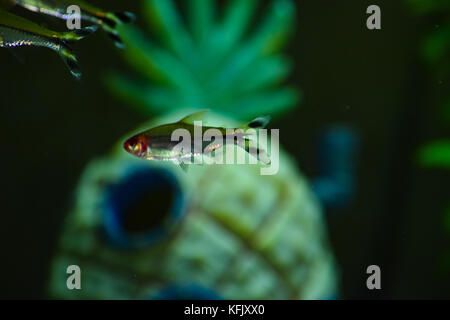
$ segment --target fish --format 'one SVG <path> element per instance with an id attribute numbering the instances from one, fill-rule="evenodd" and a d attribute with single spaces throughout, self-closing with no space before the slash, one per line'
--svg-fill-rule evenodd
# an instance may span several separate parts
<path id="1" fill-rule="evenodd" d="M 187 170 L 185 158 L 191 160 L 196 157 L 210 156 L 217 150 L 223 147 L 227 144 L 237 145 L 256 158 L 261 162 L 265 164 L 270 164 L 270 160 L 264 150 L 250 142 L 252 138 L 248 133 L 247 129 L 260 129 L 265 127 L 270 120 L 270 116 L 258 117 L 249 123 L 241 128 L 230 128 L 203 126 L 199 127 L 196 121 L 200 121 L 209 110 L 203 110 L 187 116 L 177 122 L 158 126 L 137 134 L 128 139 L 124 142 L 123 147 L 127 152 L 139 158 L 148 160 L 161 161 L 170 161 L 179 165 L 183 170 Z M 174 148 L 181 143 L 172 138 L 172 134 L 178 129 L 185 129 L 193 138 L 200 128 L 204 132 L 210 129 L 217 129 L 223 137 L 222 141 L 203 141 L 196 146 L 195 139 L 192 139 L 190 148 L 184 149 Z"/>
<path id="2" fill-rule="evenodd" d="M 69 20 L 72 16 L 68 12 L 68 7 L 74 5 L 78 6 L 81 11 L 81 20 L 97 25 L 102 28 L 113 41 L 117 47 L 122 49 L 125 47 L 117 29 L 118 26 L 124 24 L 133 22 L 136 18 L 134 14 L 130 12 L 107 12 L 84 1 L 78 0 L 7 0 L 13 4 L 34 12 L 52 16 L 65 20 Z"/>
<path id="3" fill-rule="evenodd" d="M 26 19 L 3 10 L 0 10 L 0 48 L 7 48 L 29 46 L 45 47 L 51 49 L 59 54 L 69 69 L 71 73 L 76 79 L 80 79 L 82 74 L 78 62 L 77 58 L 70 46 L 70 43 L 80 40 L 91 34 L 97 30 L 98 26 L 91 26 L 71 32 L 59 32 L 48 29 Z"/>

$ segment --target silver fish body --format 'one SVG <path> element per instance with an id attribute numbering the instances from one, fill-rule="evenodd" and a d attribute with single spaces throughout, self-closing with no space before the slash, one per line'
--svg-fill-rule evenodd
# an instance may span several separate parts
<path id="1" fill-rule="evenodd" d="M 229 129 L 219 127 L 197 126 L 193 123 L 193 119 L 200 116 L 200 112 L 182 119 L 178 122 L 159 126 L 133 136 L 124 142 L 124 149 L 135 156 L 143 159 L 159 161 L 171 161 L 179 163 L 185 160 L 192 160 L 198 157 L 211 156 L 215 151 L 228 145 L 237 145 L 267 165 L 270 161 L 267 157 L 265 151 L 253 145 L 252 140 L 248 133 L 241 128 Z M 268 122 L 268 118 L 258 118 L 250 123 L 246 128 L 261 128 Z M 205 141 L 203 135 L 198 133 L 206 132 L 214 129 L 221 139 L 213 139 L 213 141 Z M 183 129 L 189 138 L 188 142 L 183 139 L 178 140 L 174 135 L 178 129 Z"/>

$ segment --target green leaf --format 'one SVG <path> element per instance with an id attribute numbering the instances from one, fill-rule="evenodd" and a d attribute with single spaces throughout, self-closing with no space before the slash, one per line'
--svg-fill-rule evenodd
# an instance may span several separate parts
<path id="1" fill-rule="evenodd" d="M 170 111 L 184 106 L 184 101 L 180 95 L 180 94 L 169 88 L 152 86 L 115 74 L 110 74 L 107 79 L 107 84 L 117 95 L 125 100 L 132 102 L 134 106 L 136 106 L 138 110 L 142 111 L 146 114 L 151 113 L 158 114 Z"/>
<path id="2" fill-rule="evenodd" d="M 279 55 L 262 58 L 250 63 L 241 73 L 235 75 L 234 79 L 229 78 L 218 84 L 213 84 L 210 90 L 215 93 L 216 99 L 223 99 L 230 95 L 237 98 L 244 94 L 272 87 L 282 82 L 288 75 L 291 69 L 291 64 L 286 57 Z"/>
<path id="3" fill-rule="evenodd" d="M 256 35 L 253 40 L 253 45 L 256 46 L 262 55 L 274 53 L 281 49 L 284 46 L 292 31 L 295 20 L 295 6 L 291 1 L 285 0 L 275 0 L 272 6 L 269 10 L 269 15 Z"/>
<path id="4" fill-rule="evenodd" d="M 229 1 L 223 21 L 218 27 L 215 36 L 216 42 L 214 43 L 217 48 L 216 54 L 223 55 L 227 53 L 233 49 L 243 37 L 247 29 L 254 14 L 257 1 L 255 0 L 248 0 L 244 1 L 240 0 Z"/>
<path id="5" fill-rule="evenodd" d="M 269 14 L 264 23 L 254 36 L 232 55 L 229 62 L 225 64 L 221 70 L 217 75 L 213 87 L 221 88 L 226 86 L 235 81 L 253 61 L 264 56 L 277 52 L 285 42 L 291 30 L 292 24 L 294 20 L 294 8 L 292 2 L 283 0 L 276 0 L 269 12 Z"/>
<path id="6" fill-rule="evenodd" d="M 130 65 L 134 67 L 138 72 L 145 76 L 150 80 L 159 83 L 166 83 L 188 94 L 199 94 L 200 89 L 193 73 L 179 60 L 168 51 L 159 47 L 146 37 L 137 29 L 133 27 L 127 27 L 120 30 L 127 49 L 124 51 L 124 55 Z"/>
<path id="7" fill-rule="evenodd" d="M 212 29 L 214 28 L 215 2 L 210 0 L 190 0 L 189 3 L 189 11 L 190 23 L 193 35 L 199 46 L 201 47 L 208 43 L 208 40 L 212 33 Z"/>
<path id="8" fill-rule="evenodd" d="M 279 83 L 287 77 L 292 66 L 286 57 L 279 56 L 270 56 L 254 62 L 249 66 L 248 70 L 243 72 L 243 73 L 237 82 L 241 84 L 240 86 L 236 88 L 237 91 L 246 92 L 254 91 L 273 86 Z"/>
<path id="9" fill-rule="evenodd" d="M 427 167 L 450 168 L 450 141 L 439 141 L 428 145 L 421 149 L 419 153 L 419 160 L 421 164 Z"/>
<path id="10" fill-rule="evenodd" d="M 123 54 L 128 63 L 142 76 L 145 84 L 133 82 L 127 79 L 113 79 L 111 87 L 122 97 L 140 105 L 141 110 L 151 112 L 163 112 L 172 108 L 208 108 L 227 113 L 241 119 L 262 114 L 280 114 L 296 106 L 299 100 L 299 93 L 294 89 L 281 86 L 292 68 L 288 58 L 279 53 L 291 34 L 295 19 L 295 7 L 292 0 L 273 0 L 261 24 L 254 28 L 255 32 L 247 35 L 251 19 L 255 15 L 256 0 L 230 0 L 222 19 L 215 21 L 216 7 L 211 0 L 192 0 L 187 3 L 189 23 L 192 35 L 188 33 L 172 0 L 145 0 L 146 17 L 153 33 L 163 41 L 157 44 L 154 36 L 149 37 L 140 30 L 130 27 L 121 28 L 121 35 L 127 47 Z M 123 90 L 128 90 L 133 94 L 126 94 Z"/>
<path id="11" fill-rule="evenodd" d="M 146 0 L 144 3 L 144 9 L 148 16 L 147 20 L 151 28 L 155 30 L 160 37 L 173 52 L 175 52 L 185 63 L 195 64 L 195 57 L 191 54 L 195 51 L 193 42 L 184 25 L 181 18 L 178 13 L 172 0 Z"/>
<path id="12" fill-rule="evenodd" d="M 264 91 L 252 94 L 242 97 L 234 102 L 227 103 L 222 106 L 223 111 L 233 115 L 234 110 L 239 110 L 239 114 L 234 114 L 235 118 L 237 116 L 241 119 L 248 119 L 267 114 L 272 114 L 276 115 L 287 111 L 297 106 L 300 100 L 300 95 L 297 90 L 290 88 L 285 88 L 280 90 L 270 91 Z"/>

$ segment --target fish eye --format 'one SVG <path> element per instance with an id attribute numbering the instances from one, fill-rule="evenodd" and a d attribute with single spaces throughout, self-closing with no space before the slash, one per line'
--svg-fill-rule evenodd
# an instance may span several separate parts
<path id="1" fill-rule="evenodd" d="M 147 142 L 141 137 L 132 137 L 124 143 L 124 149 L 129 152 L 139 157 L 141 157 L 145 155 L 149 150 Z"/>
<path id="2" fill-rule="evenodd" d="M 135 138 L 131 138 L 125 142 L 124 145 L 125 150 L 129 151 L 133 151 L 135 148 L 138 142 L 139 141 Z"/>

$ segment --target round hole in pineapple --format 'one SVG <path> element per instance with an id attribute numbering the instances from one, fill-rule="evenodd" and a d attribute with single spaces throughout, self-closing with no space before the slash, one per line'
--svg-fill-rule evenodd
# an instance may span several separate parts
<path id="1" fill-rule="evenodd" d="M 177 179 L 172 173 L 164 169 L 146 166 L 130 167 L 117 183 L 109 185 L 105 190 L 102 212 L 103 231 L 109 243 L 119 248 L 142 248 L 163 240 L 168 237 L 172 229 L 182 217 L 183 205 L 183 192 Z"/>

